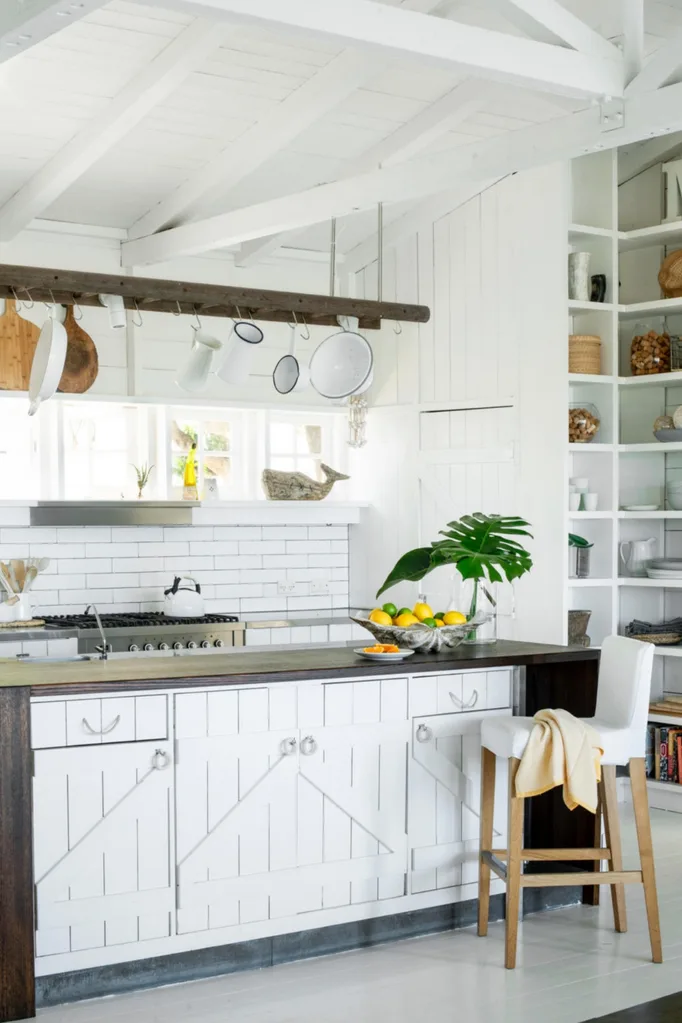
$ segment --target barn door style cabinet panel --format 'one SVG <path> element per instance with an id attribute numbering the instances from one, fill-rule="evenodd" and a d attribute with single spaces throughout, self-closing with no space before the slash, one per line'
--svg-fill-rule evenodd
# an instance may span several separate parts
<path id="1" fill-rule="evenodd" d="M 511 714 L 512 669 L 334 682 L 308 682 L 98 699 L 37 700 L 33 705 L 35 853 L 38 974 L 48 974 L 300 930 L 476 897 L 481 720 L 488 714 Z M 505 844 L 505 821 L 495 820 L 500 846 Z"/>

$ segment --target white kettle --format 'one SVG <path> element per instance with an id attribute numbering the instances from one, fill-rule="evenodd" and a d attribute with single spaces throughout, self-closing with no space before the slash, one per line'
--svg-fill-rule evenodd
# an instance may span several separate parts
<path id="1" fill-rule="evenodd" d="M 187 576 L 178 577 L 174 578 L 172 587 L 164 591 L 165 601 L 164 612 L 167 617 L 184 618 L 199 618 L 205 615 L 204 600 L 201 594 L 201 588 L 194 578 Z M 184 581 L 191 583 L 192 587 L 186 587 L 179 585 Z"/>
<path id="2" fill-rule="evenodd" d="M 620 556 L 630 577 L 644 577 L 647 573 L 647 569 L 654 555 L 656 543 L 655 537 L 644 540 L 624 541 L 619 544 Z"/>

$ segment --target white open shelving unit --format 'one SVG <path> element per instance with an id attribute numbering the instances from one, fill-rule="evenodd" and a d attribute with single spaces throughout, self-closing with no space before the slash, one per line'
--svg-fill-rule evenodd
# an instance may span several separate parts
<path id="1" fill-rule="evenodd" d="M 656 538 L 656 553 L 682 557 L 682 511 L 666 510 L 665 485 L 670 478 L 682 479 L 682 444 L 661 444 L 652 436 L 654 418 L 682 404 L 682 372 L 632 377 L 630 369 L 630 343 L 640 323 L 658 331 L 682 335 L 682 299 L 661 299 L 657 273 L 666 252 L 682 247 L 682 221 L 660 224 L 662 189 L 660 164 L 622 185 L 618 185 L 618 151 L 594 153 L 571 162 L 571 221 L 568 232 L 569 251 L 591 252 L 590 274 L 605 273 L 608 280 L 604 304 L 568 301 L 569 334 L 597 334 L 602 340 L 602 371 L 600 375 L 568 373 L 569 402 L 591 403 L 600 410 L 600 433 L 593 444 L 568 444 L 569 477 L 587 477 L 599 497 L 597 512 L 567 512 L 567 530 L 593 541 L 590 579 L 567 579 L 566 608 L 592 611 L 588 632 L 593 646 L 599 646 L 607 634 L 622 632 L 633 618 L 654 622 L 682 616 L 682 581 L 629 578 L 618 554 L 621 541 Z M 668 691 L 682 694 L 682 647 L 656 647 L 654 699 Z M 682 812 L 682 785 L 649 781 L 651 805 Z M 659 504 L 656 512 L 625 512 L 623 505 Z"/>

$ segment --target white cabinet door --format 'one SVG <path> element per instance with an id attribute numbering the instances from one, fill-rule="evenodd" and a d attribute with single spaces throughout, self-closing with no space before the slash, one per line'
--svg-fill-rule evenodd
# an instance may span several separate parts
<path id="1" fill-rule="evenodd" d="M 34 847 L 37 923 L 37 956 L 97 948 L 169 935 L 174 904 L 173 852 L 171 847 L 173 770 L 170 744 L 159 741 L 89 747 L 36 750 L 35 755 L 34 804 Z"/>
<path id="2" fill-rule="evenodd" d="M 511 707 L 498 707 L 509 689 L 510 673 L 490 672 L 472 672 L 411 680 L 412 735 L 409 774 L 408 819 L 411 876 L 410 891 L 415 893 L 476 883 L 478 878 L 479 814 L 480 798 L 481 722 L 489 715 L 512 715 Z M 506 764 L 498 761 L 497 770 L 494 833 L 497 846 L 504 847 L 506 840 Z M 488 694 L 494 709 L 449 713 L 452 707 L 487 706 Z"/>

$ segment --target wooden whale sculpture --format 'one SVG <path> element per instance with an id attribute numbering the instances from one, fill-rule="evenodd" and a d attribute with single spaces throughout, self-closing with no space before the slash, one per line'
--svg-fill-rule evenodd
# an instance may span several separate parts
<path id="1" fill-rule="evenodd" d="M 318 501 L 324 499 L 330 492 L 336 481 L 349 479 L 350 477 L 334 470 L 322 462 L 320 467 L 326 478 L 324 482 L 320 482 L 301 472 L 292 472 L 264 469 L 262 476 L 263 488 L 268 499 L 273 501 L 282 500 L 301 500 Z"/>

